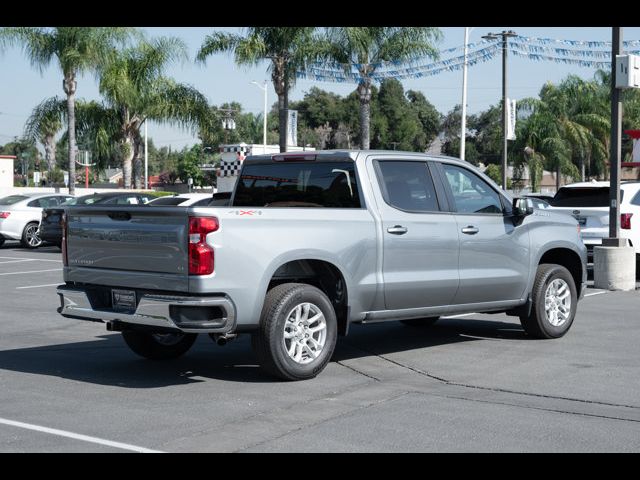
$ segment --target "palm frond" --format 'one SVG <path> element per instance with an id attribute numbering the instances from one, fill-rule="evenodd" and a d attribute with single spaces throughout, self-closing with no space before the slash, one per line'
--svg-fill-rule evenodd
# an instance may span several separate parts
<path id="1" fill-rule="evenodd" d="M 58 97 L 52 97 L 46 99 L 36 106 L 27 120 L 24 129 L 24 137 L 34 141 L 38 140 L 47 135 L 56 135 L 66 121 L 67 107 L 66 100 Z"/>
<path id="2" fill-rule="evenodd" d="M 196 55 L 196 61 L 201 62 L 205 62 L 208 56 L 222 52 L 232 52 L 241 41 L 245 40 L 245 38 L 239 35 L 216 31 L 206 37 L 202 45 Z"/>

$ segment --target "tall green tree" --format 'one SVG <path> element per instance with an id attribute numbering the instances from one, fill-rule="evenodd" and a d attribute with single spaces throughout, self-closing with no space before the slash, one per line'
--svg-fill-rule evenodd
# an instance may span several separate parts
<path id="1" fill-rule="evenodd" d="M 102 116 L 107 118 L 116 115 L 119 123 L 119 143 L 123 165 L 124 187 L 132 188 L 132 163 L 134 158 L 138 159 L 142 150 L 142 138 L 140 130 L 145 121 L 152 120 L 162 123 L 169 123 L 196 130 L 211 121 L 208 104 L 204 95 L 190 86 L 178 83 L 164 75 L 166 68 L 174 61 L 187 58 L 185 45 L 180 39 L 163 37 L 149 41 L 143 40 L 134 46 L 115 53 L 100 71 L 99 89 L 105 100 Z M 139 188 L 140 175 L 134 175 L 135 186 Z"/>
<path id="2" fill-rule="evenodd" d="M 68 164 L 70 179 L 75 179 L 76 130 L 75 103 L 78 75 L 87 72 L 94 72 L 101 67 L 117 45 L 128 40 L 134 31 L 132 28 L 118 27 L 5 27 L 0 30 L 0 45 L 21 45 L 32 65 L 42 71 L 55 60 L 63 74 L 63 89 L 67 100 L 68 138 Z M 74 181 L 69 181 L 69 194 L 75 194 Z"/>
<path id="3" fill-rule="evenodd" d="M 423 93 L 417 91 L 409 90 L 406 95 L 409 100 L 410 110 L 414 112 L 420 124 L 421 130 L 421 135 L 415 138 L 413 142 L 414 151 L 425 151 L 434 140 L 439 133 L 442 116 L 432 104 L 428 101 Z"/>
<path id="4" fill-rule="evenodd" d="M 606 156 L 606 140 L 601 134 L 607 130 L 607 119 L 593 109 L 585 99 L 591 97 L 593 102 L 594 90 L 591 85 L 574 76 L 570 76 L 557 86 L 549 82 L 542 87 L 538 99 L 530 98 L 520 101 L 519 109 L 528 115 L 524 126 L 520 128 L 520 139 L 518 151 L 527 147 L 546 158 L 549 168 L 556 171 L 556 187 L 560 188 L 560 175 L 567 175 L 577 179 L 583 176 L 585 160 L 593 158 L 603 163 Z"/>
<path id="5" fill-rule="evenodd" d="M 204 146 L 210 147 L 216 152 L 219 144 L 244 142 L 252 144 L 261 144 L 263 140 L 263 114 L 254 115 L 252 112 L 244 112 L 241 104 L 237 102 L 228 102 L 218 106 L 213 106 L 209 107 L 209 111 L 210 121 L 203 125 L 199 132 L 198 136 L 202 141 Z M 235 123 L 235 129 L 229 130 L 225 130 L 222 123 L 224 118 L 228 116 L 233 119 Z"/>
<path id="6" fill-rule="evenodd" d="M 356 67 L 360 77 L 360 81 L 356 89 L 360 105 L 360 149 L 370 149 L 370 111 L 372 95 L 372 87 L 376 72 L 383 62 L 394 61 L 406 61 L 419 56 L 434 58 L 438 58 L 438 53 L 433 44 L 440 39 L 442 35 L 439 29 L 432 27 L 332 27 L 327 29 L 326 42 L 322 49 L 325 60 L 335 62 L 343 65 L 346 72 L 351 73 L 352 67 Z"/>
<path id="7" fill-rule="evenodd" d="M 235 61 L 238 65 L 256 65 L 265 59 L 270 61 L 269 70 L 278 99 L 279 125 L 279 143 L 281 153 L 286 151 L 288 103 L 289 90 L 294 85 L 296 72 L 305 68 L 309 63 L 318 59 L 321 52 L 322 43 L 312 27 L 250 27 L 245 29 L 245 36 L 241 35 L 217 31 L 206 37 L 197 55 L 197 60 L 203 62 L 211 55 L 221 52 L 228 52 L 233 53 Z"/>

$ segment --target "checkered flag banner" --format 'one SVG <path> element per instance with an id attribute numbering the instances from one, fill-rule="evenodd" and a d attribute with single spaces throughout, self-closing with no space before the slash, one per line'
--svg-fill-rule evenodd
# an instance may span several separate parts
<path id="1" fill-rule="evenodd" d="M 231 152 L 243 154 L 246 156 L 251 154 L 251 146 L 249 145 L 236 145 L 234 146 L 226 146 L 220 147 L 220 153 L 229 153 Z"/>
<path id="2" fill-rule="evenodd" d="M 241 166 L 241 162 L 237 160 L 229 162 L 222 161 L 219 169 L 216 176 L 222 177 L 237 176 L 240 170 Z"/>

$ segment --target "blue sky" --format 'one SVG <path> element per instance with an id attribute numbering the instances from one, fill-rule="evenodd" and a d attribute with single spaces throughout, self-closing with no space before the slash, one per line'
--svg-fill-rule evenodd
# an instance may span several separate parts
<path id="1" fill-rule="evenodd" d="M 62 75 L 54 64 L 41 73 L 32 68 L 20 49 L 13 47 L 0 56 L 0 145 L 22 134 L 25 121 L 34 107 L 45 98 L 57 95 L 62 97 Z M 209 57 L 205 65 L 197 65 L 192 62 L 172 66 L 167 73 L 178 81 L 194 86 L 206 96 L 211 104 L 218 105 L 225 102 L 239 101 L 247 112 L 260 113 L 263 108 L 263 92 L 250 82 L 268 80 L 268 99 L 269 107 L 277 100 L 267 72 L 267 61 L 257 67 L 237 67 L 228 53 Z M 571 73 L 591 79 L 595 69 L 545 62 L 536 62 L 510 55 L 508 68 L 509 82 L 509 97 L 517 99 L 536 95 L 546 81 L 558 82 Z M 476 113 L 501 100 L 501 60 L 498 56 L 489 61 L 470 67 L 468 73 L 468 114 Z M 421 91 L 440 112 L 445 113 L 461 102 L 462 71 L 458 70 L 424 78 L 403 80 L 404 88 Z M 485 33 L 512 29 L 523 36 L 578 40 L 611 41 L 611 27 L 497 27 L 475 27 L 470 34 L 470 42 L 478 42 Z M 154 27 L 145 29 L 150 36 L 176 36 L 185 40 L 192 60 L 207 34 L 215 29 L 239 32 L 240 27 Z M 149 134 L 157 147 L 170 145 L 175 150 L 198 142 L 189 130 L 149 122 Z M 290 100 L 300 100 L 312 85 L 345 96 L 355 89 L 355 85 L 299 79 L 290 94 Z M 442 27 L 443 40 L 438 46 L 442 49 L 461 46 L 464 41 L 464 27 Z M 96 79 L 91 76 L 79 78 L 77 96 L 86 99 L 99 99 Z M 623 29 L 623 40 L 640 40 L 640 27 Z"/>

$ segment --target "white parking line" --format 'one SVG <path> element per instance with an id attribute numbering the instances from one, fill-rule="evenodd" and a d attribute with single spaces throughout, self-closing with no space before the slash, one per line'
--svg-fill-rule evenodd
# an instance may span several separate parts
<path id="1" fill-rule="evenodd" d="M 604 294 L 608 293 L 608 291 L 600 291 L 596 292 L 583 295 L 586 297 L 587 297 L 595 295 Z"/>
<path id="2" fill-rule="evenodd" d="M 48 272 L 55 271 L 60 271 L 63 269 L 59 268 L 55 268 L 57 269 L 38 270 L 34 271 L 14 272 L 0 273 L 0 276 L 11 275 L 23 274 L 36 273 Z"/>
<path id="3" fill-rule="evenodd" d="M 456 318 L 469 316 L 478 314 L 476 313 L 468 313 L 466 314 L 452 315 L 446 316 L 441 317 L 443 318 Z"/>
<path id="4" fill-rule="evenodd" d="M 39 261 L 50 262 L 55 262 L 62 263 L 62 260 L 46 259 L 39 258 L 35 259 L 34 258 L 14 257 L 8 257 L 0 256 L 0 259 L 17 260 Z"/>
<path id="5" fill-rule="evenodd" d="M 55 286 L 60 285 L 60 282 L 56 282 L 58 283 L 49 284 L 39 285 L 28 286 L 16 287 L 16 289 L 27 289 L 44 287 Z"/>
<path id="6" fill-rule="evenodd" d="M 87 442 L 99 444 L 116 448 L 128 450 L 140 453 L 165 453 L 161 451 L 148 449 L 143 447 L 102 439 L 99 438 L 51 428 L 0 418 L 0 424 L 2 424 L 36 431 L 70 438 Z"/>
<path id="7" fill-rule="evenodd" d="M 18 260 L 0 261 L 0 264 L 17 263 L 21 262 L 25 262 L 36 261 L 35 259 L 16 259 Z"/>

